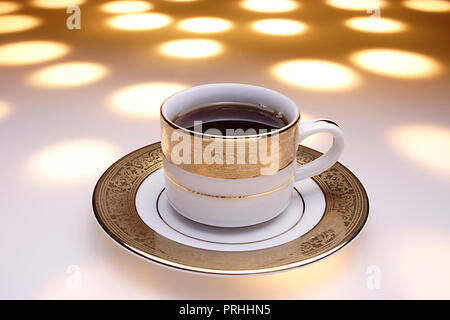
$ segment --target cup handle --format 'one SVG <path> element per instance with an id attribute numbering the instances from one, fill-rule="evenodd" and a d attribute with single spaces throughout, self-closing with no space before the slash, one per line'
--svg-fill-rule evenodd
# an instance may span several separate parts
<path id="1" fill-rule="evenodd" d="M 314 134 L 324 132 L 331 134 L 333 137 L 333 144 L 327 152 L 318 158 L 306 164 L 296 167 L 295 172 L 295 181 L 297 181 L 312 177 L 326 170 L 336 163 L 343 150 L 344 142 L 343 132 L 335 122 L 327 119 L 316 119 L 318 120 L 309 121 L 298 125 L 299 132 L 298 139 L 299 144 L 306 138 Z"/>

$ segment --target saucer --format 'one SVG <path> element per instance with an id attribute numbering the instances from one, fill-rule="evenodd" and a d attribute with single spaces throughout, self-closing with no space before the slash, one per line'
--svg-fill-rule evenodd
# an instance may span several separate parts
<path id="1" fill-rule="evenodd" d="M 264 273 L 278 271 L 305 265 L 323 258 L 335 252 L 347 244 L 357 235 L 364 225 L 368 215 L 368 200 L 366 192 L 359 181 L 349 170 L 339 163 L 321 174 L 295 183 L 291 202 L 286 210 L 274 219 L 254 226 L 235 228 L 223 228 L 204 225 L 190 220 L 180 215 L 170 204 L 166 195 L 160 143 L 155 143 L 130 153 L 115 163 L 102 175 L 95 188 L 93 196 L 93 206 L 96 218 L 107 234 L 123 247 L 148 260 L 171 267 L 188 271 L 224 275 L 238 275 Z M 297 164 L 304 164 L 318 157 L 322 153 L 300 145 L 297 155 Z"/>

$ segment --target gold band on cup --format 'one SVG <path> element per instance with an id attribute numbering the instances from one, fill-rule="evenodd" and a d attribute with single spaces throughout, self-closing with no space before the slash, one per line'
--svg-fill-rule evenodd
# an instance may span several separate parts
<path id="1" fill-rule="evenodd" d="M 294 161 L 297 149 L 298 123 L 300 119 L 300 115 L 293 121 L 286 126 L 278 130 L 261 134 L 241 136 L 215 136 L 194 132 L 178 126 L 168 119 L 161 113 L 161 146 L 163 154 L 170 163 L 184 170 L 198 175 L 215 178 L 230 179 L 241 179 L 257 177 L 263 175 L 274 174 L 286 167 Z M 208 153 L 213 145 L 223 146 L 213 152 L 214 158 L 212 162 L 205 159 L 204 155 Z M 183 142 L 190 147 L 180 152 L 180 146 Z"/>

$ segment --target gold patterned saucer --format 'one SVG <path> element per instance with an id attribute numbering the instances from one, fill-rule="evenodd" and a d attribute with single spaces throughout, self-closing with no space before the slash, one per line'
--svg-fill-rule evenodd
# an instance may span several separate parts
<path id="1" fill-rule="evenodd" d="M 294 187 L 292 204 L 279 217 L 260 225 L 242 228 L 218 228 L 205 226 L 191 221 L 176 213 L 166 201 L 164 191 L 164 182 L 160 143 L 155 143 L 132 152 L 116 162 L 102 175 L 95 188 L 93 196 L 93 206 L 96 218 L 101 226 L 117 243 L 136 254 L 150 261 L 166 266 L 188 271 L 222 275 L 240 275 L 273 272 L 302 266 L 321 259 L 339 250 L 351 241 L 362 229 L 367 219 L 369 208 L 367 194 L 358 179 L 349 170 L 339 163 L 313 178 L 298 182 Z M 320 156 L 320 152 L 300 145 L 297 155 L 297 164 L 304 164 Z"/>

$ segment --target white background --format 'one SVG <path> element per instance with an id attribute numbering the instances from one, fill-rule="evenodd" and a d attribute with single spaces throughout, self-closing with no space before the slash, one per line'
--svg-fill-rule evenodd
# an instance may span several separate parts
<path id="1" fill-rule="evenodd" d="M 247 11 L 232 1 L 216 6 L 205 0 L 196 3 L 173 3 L 155 0 L 152 11 L 166 13 L 174 19 L 172 25 L 156 30 L 133 32 L 113 30 L 104 23 L 110 15 L 99 12 L 98 1 L 90 1 L 82 7 L 82 30 L 66 30 L 64 9 L 52 10 L 24 6 L 19 13 L 41 17 L 45 23 L 32 30 L 0 35 L 0 44 L 35 39 L 53 40 L 69 45 L 70 53 L 57 60 L 23 66 L 0 66 L 0 99 L 10 106 L 10 112 L 0 119 L 1 172 L 0 209 L 2 220 L 0 235 L 0 299 L 88 298 L 185 299 L 309 299 L 450 298 L 450 207 L 449 200 L 450 170 L 439 162 L 449 158 L 449 126 L 448 27 L 449 13 L 427 13 L 410 10 L 396 2 L 381 10 L 382 17 L 393 17 L 406 23 L 410 29 L 402 33 L 387 35 L 371 34 L 348 29 L 341 24 L 346 18 L 367 15 L 364 11 L 349 11 L 331 7 L 320 1 L 304 1 L 298 10 L 283 14 L 264 14 Z M 367 190 L 370 201 L 369 219 L 362 233 L 349 245 L 329 258 L 304 268 L 270 275 L 233 278 L 210 277 L 167 269 L 140 259 L 115 244 L 98 226 L 91 207 L 92 190 L 101 173 L 118 158 L 140 147 L 160 140 L 157 102 L 150 101 L 148 105 L 156 111 L 150 116 L 135 115 L 117 111 L 110 100 L 113 95 L 128 85 L 160 81 L 181 83 L 188 86 L 218 82 L 240 82 L 264 86 L 282 92 L 295 100 L 309 119 L 324 117 L 337 121 L 344 129 L 347 144 L 341 162 L 356 174 Z M 365 71 L 349 61 L 349 55 L 362 48 L 390 47 L 424 54 L 441 62 L 441 74 L 425 79 L 398 79 Z M 305 58 L 322 59 L 342 64 L 354 71 L 360 81 L 355 88 L 343 90 L 312 90 L 287 84 L 270 74 L 270 68 L 281 61 Z M 184 18 L 206 15 L 224 17 L 236 25 L 228 32 L 204 36 L 220 41 L 224 47 L 222 54 L 206 59 L 178 59 L 160 55 L 155 48 L 161 42 L 189 37 L 203 37 L 176 29 L 177 22 Z M 30 74 L 46 66 L 68 61 L 86 61 L 100 63 L 108 69 L 108 74 L 97 82 L 70 88 L 42 88 L 26 81 Z M 250 21 L 274 16 L 302 20 L 311 27 L 306 33 L 292 37 L 281 37 L 258 34 L 246 27 Z M 392 136 L 393 131 L 408 125 L 431 126 L 440 132 L 428 143 L 419 143 L 414 151 L 403 150 Z M 319 137 L 306 143 L 324 152 L 328 141 Z M 73 148 L 71 142 L 82 140 L 81 147 Z M 378 286 L 368 285 L 375 278 Z"/>

